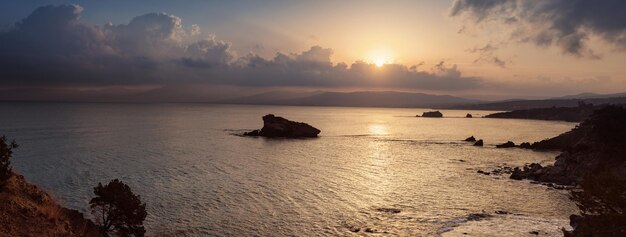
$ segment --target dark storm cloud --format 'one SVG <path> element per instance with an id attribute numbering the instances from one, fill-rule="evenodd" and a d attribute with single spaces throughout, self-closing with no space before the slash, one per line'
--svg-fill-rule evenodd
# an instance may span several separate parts
<path id="1" fill-rule="evenodd" d="M 450 14 L 456 16 L 467 14 L 472 18 L 473 23 L 480 24 L 490 20 L 495 20 L 515 29 L 512 36 L 516 39 L 525 42 L 530 42 L 541 46 L 558 45 L 566 53 L 580 56 L 597 57 L 588 46 L 589 36 L 596 36 L 621 49 L 626 48 L 626 1 L 620 0 L 560 0 L 538 1 L 516 0 L 456 0 L 452 6 Z"/>
<path id="2" fill-rule="evenodd" d="M 440 65 L 436 70 L 420 71 L 416 68 L 392 63 L 379 68 L 372 64 L 356 62 L 349 66 L 344 63 L 331 62 L 332 49 L 315 46 L 304 52 L 289 54 L 279 53 L 273 58 L 264 58 L 252 53 L 239 57 L 231 48 L 231 44 L 217 39 L 213 36 L 200 40 L 191 40 L 201 31 L 197 24 L 186 30 L 179 17 L 163 13 L 151 13 L 133 18 L 128 24 L 95 26 L 80 23 L 81 6 L 73 5 L 40 7 L 8 31 L 0 33 L 0 81 L 4 88 L 38 87 L 107 86 L 141 85 L 166 86 L 202 84 L 207 85 L 268 86 L 353 87 L 403 88 L 441 90 L 460 90 L 481 87 L 481 79 L 463 76 L 455 65 Z"/>

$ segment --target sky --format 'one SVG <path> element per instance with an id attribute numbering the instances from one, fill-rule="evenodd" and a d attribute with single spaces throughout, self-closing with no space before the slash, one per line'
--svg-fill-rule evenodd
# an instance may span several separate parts
<path id="1" fill-rule="evenodd" d="M 587 92 L 602 93 L 626 93 L 626 0 L 563 0 L 541 1 L 510 0 L 314 1 L 116 1 L 0 1 L 0 88 L 3 92 L 0 99 L 51 100 L 93 99 L 122 101 L 140 97 L 145 100 L 208 101 L 275 90 L 312 91 L 403 91 L 453 95 L 477 99 L 546 98 Z"/>

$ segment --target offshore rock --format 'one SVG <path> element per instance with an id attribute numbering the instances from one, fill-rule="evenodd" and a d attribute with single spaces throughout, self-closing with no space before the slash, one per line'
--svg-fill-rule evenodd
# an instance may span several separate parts
<path id="1" fill-rule="evenodd" d="M 435 118 L 439 118 L 443 117 L 443 114 L 439 111 L 431 111 L 427 112 L 423 112 L 422 116 L 420 117 L 428 117 Z"/>
<path id="2" fill-rule="evenodd" d="M 471 142 L 475 142 L 476 140 L 477 139 L 473 136 L 471 136 L 467 138 L 463 141 Z"/>
<path id="3" fill-rule="evenodd" d="M 511 148 L 516 146 L 515 143 L 511 142 L 513 141 L 508 141 L 508 142 L 498 145 L 496 145 L 496 148 Z"/>
<path id="4" fill-rule="evenodd" d="M 473 146 L 483 146 L 483 140 L 481 139 L 477 141 L 476 141 Z"/>
<path id="5" fill-rule="evenodd" d="M 255 130 L 248 132 L 244 133 L 244 136 L 251 136 L 274 137 L 294 138 L 311 137 L 317 137 L 321 131 L 318 129 L 308 124 L 300 122 L 291 121 L 281 117 L 276 116 L 272 114 L 263 116 L 264 127 L 259 130 Z"/>

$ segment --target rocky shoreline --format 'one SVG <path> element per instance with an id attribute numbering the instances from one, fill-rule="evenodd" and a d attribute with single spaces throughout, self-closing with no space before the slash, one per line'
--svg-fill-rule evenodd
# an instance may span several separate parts
<path id="1" fill-rule="evenodd" d="M 577 191 L 572 191 L 572 198 L 581 209 L 582 215 L 574 215 L 570 217 L 573 231 L 564 231 L 566 236 L 626 236 L 626 109 L 614 106 L 608 106 L 593 112 L 591 116 L 575 128 L 554 138 L 532 144 L 533 149 L 539 148 L 562 149 L 562 153 L 557 156 L 554 165 L 543 166 L 536 163 L 530 164 L 520 168 L 514 168 L 511 172 L 510 178 L 518 180 L 527 179 L 554 187 L 562 187 L 566 185 L 576 187 Z"/>

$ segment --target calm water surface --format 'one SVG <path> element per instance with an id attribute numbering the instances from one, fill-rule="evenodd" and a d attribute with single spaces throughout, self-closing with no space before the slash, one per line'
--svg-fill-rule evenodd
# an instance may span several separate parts
<path id="1" fill-rule="evenodd" d="M 538 230 L 544 235 L 560 235 L 560 228 L 568 225 L 568 216 L 578 211 L 565 191 L 554 190 L 524 181 L 513 181 L 504 176 L 477 175 L 476 170 L 490 170 L 502 165 L 517 166 L 532 162 L 552 162 L 556 154 L 516 149 L 495 149 L 494 145 L 510 140 L 516 142 L 535 141 L 557 135 L 574 127 L 574 123 L 476 118 L 464 119 L 465 114 L 486 115 L 485 111 L 442 111 L 449 119 L 415 118 L 426 109 L 410 109 L 210 105 L 200 104 L 105 104 L 1 103 L 0 133 L 16 139 L 20 145 L 13 161 L 16 170 L 51 193 L 66 206 L 88 213 L 88 202 L 97 183 L 119 178 L 130 185 L 147 204 L 149 214 L 146 223 L 149 235 L 164 236 L 394 236 L 532 236 L 528 231 Z M 320 138 L 290 140 L 241 137 L 243 131 L 262 127 L 261 116 L 269 113 L 306 122 L 322 130 Z M 473 213 L 493 213 L 500 210 L 515 213 L 477 221 L 467 221 L 467 215 Z M 485 147 L 474 147 L 460 140 L 472 135 L 485 140 Z M 399 209 L 400 213 L 384 212 L 381 208 Z M 361 229 L 357 234 L 350 231 L 355 226 Z M 374 233 L 364 232 L 369 227 Z"/>

